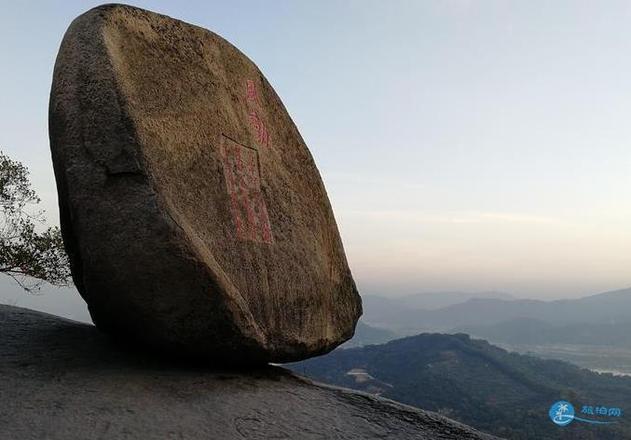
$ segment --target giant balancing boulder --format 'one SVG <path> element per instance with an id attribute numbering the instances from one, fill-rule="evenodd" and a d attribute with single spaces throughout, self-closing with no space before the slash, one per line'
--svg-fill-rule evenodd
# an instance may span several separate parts
<path id="1" fill-rule="evenodd" d="M 59 196 L 62 230 L 75 282 L 97 326 L 108 333 L 166 352 L 208 358 L 217 362 L 252 363 L 293 361 L 325 353 L 351 337 L 362 306 L 350 271 L 327 194 L 311 154 L 276 93 L 253 62 L 232 45 L 212 32 L 162 15 L 123 5 L 106 5 L 91 10 L 76 19 L 65 34 L 55 66 L 50 102 L 50 141 Z"/>

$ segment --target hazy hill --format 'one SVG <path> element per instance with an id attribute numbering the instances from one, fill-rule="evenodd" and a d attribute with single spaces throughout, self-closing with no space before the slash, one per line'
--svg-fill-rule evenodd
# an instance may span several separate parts
<path id="1" fill-rule="evenodd" d="M 407 307 L 419 309 L 433 310 L 464 302 L 474 298 L 483 299 L 494 299 L 513 300 L 516 298 L 507 293 L 491 291 L 473 292 L 444 291 L 440 292 L 433 292 L 420 294 L 416 294 L 397 297 L 397 301 Z"/>
<path id="2" fill-rule="evenodd" d="M 567 399 L 580 409 L 582 405 L 598 405 L 617 406 L 628 409 L 631 395 L 631 379 L 590 372 L 561 361 L 547 360 L 507 352 L 480 340 L 472 340 L 466 335 L 423 334 L 389 342 L 385 344 L 336 351 L 326 356 L 305 361 L 292 366 L 295 370 L 325 382 L 370 392 L 422 408 L 437 411 L 480 429 L 513 439 L 612 439 L 631 438 L 631 418 L 622 418 L 616 426 L 601 427 L 575 422 L 565 428 L 556 427 L 548 418 L 547 411 L 552 403 L 561 399 Z"/>
<path id="3" fill-rule="evenodd" d="M 495 324 L 483 326 L 472 326 L 459 328 L 457 331 L 501 343 L 525 345 L 541 345 L 562 344 L 607 346 L 631 348 L 631 321 L 595 324 L 585 323 L 577 324 L 557 325 L 536 319 L 520 318 L 509 321 L 505 321 Z"/>
<path id="4" fill-rule="evenodd" d="M 388 330 L 370 326 L 360 320 L 357 324 L 353 338 L 341 346 L 341 348 L 348 348 L 364 346 L 366 345 L 381 344 L 400 337 L 400 335 Z"/>
<path id="5" fill-rule="evenodd" d="M 468 301 L 475 298 L 510 300 L 514 299 L 511 295 L 499 292 L 436 292 L 395 297 L 387 297 L 375 295 L 362 295 L 364 313 L 363 320 L 371 325 L 382 328 L 386 327 L 407 333 L 415 333 L 419 328 L 418 315 L 424 311 L 430 311 L 439 309 Z"/>
<path id="6" fill-rule="evenodd" d="M 402 333 L 411 334 L 427 331 L 449 331 L 457 328 L 492 325 L 523 318 L 532 319 L 559 326 L 573 324 L 613 324 L 631 321 L 631 289 L 624 289 L 576 299 L 549 301 L 517 299 L 513 300 L 480 298 L 473 298 L 461 303 L 451 305 L 434 310 L 416 309 L 397 299 L 375 300 L 372 296 L 364 299 L 364 321 L 369 324 L 390 329 Z"/>

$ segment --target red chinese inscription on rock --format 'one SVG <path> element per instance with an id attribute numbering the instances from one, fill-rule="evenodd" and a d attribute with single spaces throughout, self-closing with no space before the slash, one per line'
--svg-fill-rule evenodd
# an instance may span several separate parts
<path id="1" fill-rule="evenodd" d="M 266 204 L 262 194 L 259 168 L 258 153 L 255 149 L 244 146 L 222 135 L 221 154 L 225 180 L 230 201 L 230 208 L 238 239 L 272 244 L 273 240 Z"/>
<path id="2" fill-rule="evenodd" d="M 246 81 L 246 97 L 247 101 L 252 102 L 258 103 L 258 94 L 255 83 L 251 80 L 249 79 L 247 80 Z"/>
<path id="3" fill-rule="evenodd" d="M 265 125 L 263 121 L 259 117 L 256 111 L 251 111 L 249 117 L 251 126 L 255 133 L 255 137 L 258 143 L 267 147 L 269 146 L 269 134 Z"/>
<path id="4" fill-rule="evenodd" d="M 253 80 L 248 79 L 246 82 L 246 101 L 248 105 L 248 117 L 251 129 L 253 130 L 257 144 L 262 146 L 269 147 L 270 143 L 270 135 L 264 122 L 260 117 L 258 112 L 260 101 L 256 85 Z"/>

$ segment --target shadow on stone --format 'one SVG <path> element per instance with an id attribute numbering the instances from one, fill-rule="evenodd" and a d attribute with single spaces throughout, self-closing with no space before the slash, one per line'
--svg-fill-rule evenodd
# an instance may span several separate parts
<path id="1" fill-rule="evenodd" d="M 488 439 L 493 438 L 441 416 L 358 392 L 316 384 L 279 367 L 270 366 L 246 371 L 215 369 L 196 362 L 168 360 L 164 357 L 136 351 L 129 346 L 123 348 L 91 326 L 16 307 L 0 305 L 0 439 L 43 438 L 54 440 L 106 438 L 157 439 L 331 439 L 386 438 L 409 439 Z"/>

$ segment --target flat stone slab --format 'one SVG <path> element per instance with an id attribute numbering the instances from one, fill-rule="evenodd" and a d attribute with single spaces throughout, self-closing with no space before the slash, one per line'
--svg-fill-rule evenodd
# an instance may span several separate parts
<path id="1" fill-rule="evenodd" d="M 202 439 L 206 440 L 283 439 L 413 439 L 418 440 L 495 439 L 437 414 L 349 390 L 319 385 L 275 366 L 248 372 L 210 370 L 200 366 L 172 363 L 131 350 L 125 351 L 92 326 L 20 308 L 0 305 L 0 439 L 46 439 L 50 440 L 97 439 Z"/>
<path id="2" fill-rule="evenodd" d="M 312 156 L 276 93 L 255 64 L 228 42 L 212 32 L 168 17 L 125 5 L 103 5 L 76 18 L 65 35 L 56 62 L 50 101 L 50 140 L 59 196 L 62 233 L 70 257 L 74 281 L 98 327 L 124 339 L 137 339 L 154 348 L 226 362 L 246 363 L 297 360 L 326 352 L 352 337 L 362 304 L 350 272 L 328 197 Z"/>

